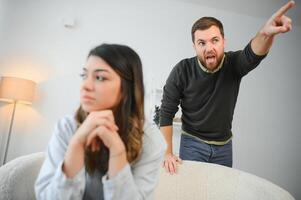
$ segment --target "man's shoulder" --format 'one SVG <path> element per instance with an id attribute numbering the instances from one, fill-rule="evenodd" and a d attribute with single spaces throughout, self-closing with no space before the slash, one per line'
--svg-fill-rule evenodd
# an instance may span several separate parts
<path id="1" fill-rule="evenodd" d="M 173 69 L 175 71 L 178 73 L 182 73 L 183 71 L 187 71 L 187 69 L 190 69 L 196 67 L 197 62 L 196 58 L 197 60 L 196 55 L 195 57 L 187 58 L 181 60 L 177 63 Z"/>
<path id="2" fill-rule="evenodd" d="M 226 59 L 230 59 L 236 56 L 241 52 L 243 51 L 241 50 L 237 50 L 235 51 L 229 51 L 225 52 L 225 59 L 228 58 Z"/>
<path id="3" fill-rule="evenodd" d="M 242 54 L 242 50 L 238 50 L 234 51 L 229 51 L 225 52 L 224 66 L 225 65 L 232 65 Z"/>
<path id="4" fill-rule="evenodd" d="M 233 50 L 225 52 L 225 56 L 227 57 L 224 57 L 228 60 L 235 59 L 240 56 L 246 56 L 250 53 L 247 52 L 252 52 L 251 46 L 251 43 L 249 43 L 243 48 L 238 50 L 234 50 L 233 52 Z"/>
<path id="5" fill-rule="evenodd" d="M 194 57 L 186 58 L 179 61 L 176 66 L 183 67 L 187 66 L 191 66 L 195 64 L 196 63 L 196 59 L 197 59 L 195 55 Z"/>

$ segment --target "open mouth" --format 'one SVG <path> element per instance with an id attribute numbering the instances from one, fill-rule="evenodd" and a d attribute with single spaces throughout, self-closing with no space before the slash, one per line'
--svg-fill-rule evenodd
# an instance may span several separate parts
<path id="1" fill-rule="evenodd" d="M 207 63 L 211 63 L 215 62 L 216 57 L 214 56 L 216 55 L 209 55 L 205 57 L 207 62 Z"/>

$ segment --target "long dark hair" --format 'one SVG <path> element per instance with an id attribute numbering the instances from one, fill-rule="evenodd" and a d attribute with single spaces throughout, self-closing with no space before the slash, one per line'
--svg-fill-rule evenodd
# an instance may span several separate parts
<path id="1" fill-rule="evenodd" d="M 144 120 L 144 90 L 142 66 L 141 60 L 136 52 L 128 46 L 115 44 L 103 44 L 96 47 L 89 52 L 88 56 L 97 56 L 104 60 L 121 78 L 121 99 L 117 108 L 113 111 L 115 119 L 115 122 L 119 129 L 118 132 L 126 147 L 127 159 L 130 163 L 136 160 L 141 152 Z M 90 174 L 99 169 L 103 174 L 108 170 L 109 150 L 99 139 L 100 146 L 100 150 L 96 152 L 92 152 L 88 147 L 85 151 L 85 165 L 87 170 Z M 88 114 L 80 107 L 79 107 L 76 114 L 76 118 L 78 125 L 82 124 Z"/>

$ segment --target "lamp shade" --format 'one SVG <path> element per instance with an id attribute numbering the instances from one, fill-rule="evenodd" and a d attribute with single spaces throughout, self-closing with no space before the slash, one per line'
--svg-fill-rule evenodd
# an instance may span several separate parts
<path id="1" fill-rule="evenodd" d="M 0 81 L 0 100 L 5 101 L 17 101 L 21 103 L 30 104 L 32 103 L 36 86 L 36 83 L 30 80 L 20 78 L 12 77 L 2 77 Z"/>

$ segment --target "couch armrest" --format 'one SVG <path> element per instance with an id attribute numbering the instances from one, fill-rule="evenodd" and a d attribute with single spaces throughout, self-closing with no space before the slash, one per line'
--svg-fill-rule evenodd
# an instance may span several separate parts
<path id="1" fill-rule="evenodd" d="M 34 186 L 35 181 L 39 172 L 45 157 L 45 152 L 38 152 L 40 153 L 35 153 L 24 156 L 19 157 L 11 161 L 0 167 L 0 200 L 23 199 L 25 200 L 30 199 L 35 199 Z"/>

